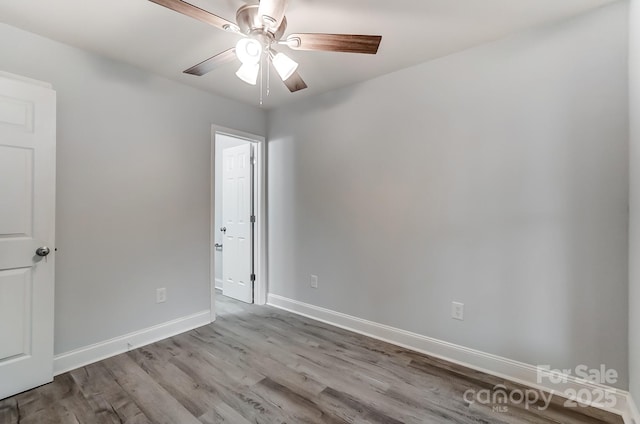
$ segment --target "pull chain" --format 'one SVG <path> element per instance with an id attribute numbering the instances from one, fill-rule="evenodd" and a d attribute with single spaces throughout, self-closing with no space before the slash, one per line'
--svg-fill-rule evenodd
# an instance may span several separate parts
<path id="1" fill-rule="evenodd" d="M 266 60 L 265 60 L 267 68 L 267 87 L 266 91 L 267 93 L 267 97 L 269 97 L 270 93 L 270 67 L 269 59 L 268 55 Z"/>
<path id="2" fill-rule="evenodd" d="M 264 57 L 261 58 L 260 71 L 260 106 L 264 105 L 263 104 L 263 75 L 264 61 Z"/>

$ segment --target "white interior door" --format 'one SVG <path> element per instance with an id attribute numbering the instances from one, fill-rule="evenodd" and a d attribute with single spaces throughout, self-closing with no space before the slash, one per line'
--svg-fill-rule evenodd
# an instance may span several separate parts
<path id="1" fill-rule="evenodd" d="M 47 87 L 13 79 L 0 74 L 0 399 L 51 381 L 53 377 L 54 255 L 40 256 L 35 252 L 46 245 L 52 251 L 54 244 L 55 200 L 55 92 Z M 38 253 L 45 255 L 46 249 Z"/>
<path id="2" fill-rule="evenodd" d="M 223 202 L 222 206 L 223 226 L 220 230 L 224 233 L 223 252 L 223 295 L 231 297 L 249 303 L 253 303 L 253 286 L 251 278 L 253 270 L 252 262 L 252 224 L 251 220 L 252 212 L 252 146 L 250 142 L 237 147 L 228 148 L 223 150 Z"/>

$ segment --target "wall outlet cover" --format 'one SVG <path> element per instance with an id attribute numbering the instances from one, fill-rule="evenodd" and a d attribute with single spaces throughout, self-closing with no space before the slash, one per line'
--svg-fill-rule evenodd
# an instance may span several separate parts
<path id="1" fill-rule="evenodd" d="M 167 295 L 166 288 L 158 288 L 156 292 L 156 303 L 162 303 L 166 302 L 167 298 Z"/>
<path id="2" fill-rule="evenodd" d="M 464 304 L 459 302 L 452 302 L 451 307 L 451 315 L 453 319 L 462 320 L 464 320 Z"/>

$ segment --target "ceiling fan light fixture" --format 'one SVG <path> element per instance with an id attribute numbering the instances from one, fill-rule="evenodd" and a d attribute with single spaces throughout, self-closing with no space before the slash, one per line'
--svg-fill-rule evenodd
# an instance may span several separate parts
<path id="1" fill-rule="evenodd" d="M 258 64 L 260 60 L 262 54 L 263 48 L 261 43 L 257 40 L 250 38 L 244 38 L 239 40 L 236 46 L 236 54 L 238 58 L 244 65 L 251 64 Z"/>
<path id="2" fill-rule="evenodd" d="M 222 30 L 244 37 L 236 45 L 201 62 L 182 72 L 190 75 L 201 76 L 237 58 L 243 64 L 235 74 L 245 82 L 256 85 L 259 73 L 263 73 L 262 58 L 271 63 L 289 91 L 296 92 L 308 87 L 297 71 L 298 64 L 290 58 L 271 48 L 280 45 L 286 45 L 293 50 L 373 54 L 377 53 L 382 39 L 381 35 L 319 33 L 296 33 L 285 36 L 287 25 L 286 13 L 288 0 L 253 0 L 241 6 L 236 13 L 236 22 L 234 23 L 189 3 L 185 0 L 148 0 L 159 5 Z M 269 93 L 269 66 L 267 62 L 267 96 Z"/>
<path id="3" fill-rule="evenodd" d="M 251 85 L 256 85 L 259 71 L 259 63 L 253 64 L 244 64 L 240 67 L 236 73 L 236 76 L 245 82 Z"/>
<path id="4" fill-rule="evenodd" d="M 291 77 L 298 67 L 298 63 L 282 53 L 277 53 L 271 57 L 272 62 L 276 70 L 280 76 L 283 81 L 284 81 Z"/>

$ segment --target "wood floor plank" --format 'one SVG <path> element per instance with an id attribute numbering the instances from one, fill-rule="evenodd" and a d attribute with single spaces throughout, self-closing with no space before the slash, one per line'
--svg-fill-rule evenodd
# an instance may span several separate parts
<path id="1" fill-rule="evenodd" d="M 70 423 L 95 422 L 93 411 L 82 395 L 79 389 L 68 374 L 64 374 L 55 378 L 53 382 L 30 391 L 17 395 L 15 399 L 19 413 L 18 423 L 26 424 L 37 423 Z"/>
<path id="2" fill-rule="evenodd" d="M 320 349 L 318 353 L 307 351 L 298 352 L 303 363 L 305 358 L 311 360 L 300 366 L 314 367 L 316 371 L 308 371 L 309 374 L 316 375 L 319 380 L 326 379 L 325 384 L 332 384 L 334 389 L 342 390 L 344 392 L 356 392 L 366 399 L 365 405 L 375 403 L 383 405 L 390 411 L 395 411 L 395 415 L 399 417 L 405 422 L 424 422 L 425 416 L 432 415 L 424 412 L 424 408 L 420 407 L 414 409 L 415 405 L 395 399 L 385 395 L 388 385 L 384 383 L 385 379 L 379 376 L 366 362 L 362 364 L 350 363 L 344 363 L 343 359 L 328 354 Z M 448 417 L 450 421 L 458 415 L 457 419 L 465 419 L 464 423 L 470 420 L 465 417 L 460 417 L 457 411 L 438 410 L 435 415 L 429 417 L 432 421 L 440 416 Z M 277 346 L 286 346 L 289 351 L 296 351 L 292 343 L 287 343 L 283 340 L 278 340 Z M 365 380 L 374 381 L 379 385 L 369 385 L 359 376 L 367 376 Z M 464 390 L 460 390 L 456 399 L 462 403 L 462 394 Z M 338 364 L 341 364 L 336 372 L 330 369 Z M 318 363 L 320 357 L 324 357 L 325 363 Z M 262 351 L 266 348 L 261 345 L 258 349 Z M 344 375 L 349 375 L 349 379 L 343 379 Z M 449 382 L 443 381 L 442 383 L 447 386 Z M 234 331 L 243 332 L 234 327 Z M 250 350 L 244 346 L 243 350 Z M 355 385 L 353 378 L 355 374 Z M 422 410 L 421 417 L 419 410 Z M 245 333 L 244 338 L 248 337 Z"/>
<path id="3" fill-rule="evenodd" d="M 149 419 L 152 423 L 163 424 L 172 424 L 176 423 L 187 424 L 200 424 L 199 420 L 165 390 L 148 374 L 142 370 L 126 353 L 104 360 L 105 365 L 113 375 L 117 382 L 130 396 Z"/>
<path id="4" fill-rule="evenodd" d="M 218 320 L 212 324 L 58 376 L 54 382 L 0 402 L 0 424 L 199 424 L 283 424 L 348 423 L 469 424 L 622 424 L 622 417 L 592 408 L 564 408 L 564 399 L 556 396 L 545 410 L 511 403 L 503 410 L 496 410 L 493 405 L 466 401 L 463 395 L 466 390 L 492 390 L 499 384 L 509 391 L 528 389 L 518 384 L 294 314 L 272 308 L 244 304 L 218 294 L 217 305 Z"/>
<path id="5" fill-rule="evenodd" d="M 226 344 L 221 342 L 213 342 L 202 337 L 202 332 L 206 332 L 209 328 L 201 329 L 197 336 L 191 335 L 195 340 L 209 352 L 221 357 L 234 358 L 234 360 L 244 366 L 255 370 L 264 376 L 269 375 L 271 379 L 281 384 L 285 384 L 299 392 L 312 396 L 319 394 L 327 386 L 317 381 L 307 374 L 294 371 L 289 365 L 295 360 L 295 356 L 290 356 L 274 349 L 270 349 L 262 344 L 259 345 L 260 351 L 245 349 L 245 353 L 239 354 Z"/>
<path id="6" fill-rule="evenodd" d="M 0 400 L 0 423 L 7 424 L 17 424 L 19 420 L 20 414 L 18 407 L 17 401 L 15 397 L 3 400 Z"/>
<path id="7" fill-rule="evenodd" d="M 171 361 L 174 365 L 187 374 L 205 390 L 214 394 L 224 403 L 230 406 L 248 421 L 260 423 L 280 423 L 280 412 L 276 406 L 253 392 L 250 386 L 228 374 L 215 362 L 213 358 L 197 351 L 190 351 L 188 356 L 175 356 Z"/>
<path id="8" fill-rule="evenodd" d="M 310 398 L 291 389 L 285 385 L 280 384 L 269 378 L 265 378 L 254 387 L 254 391 L 275 404 L 291 418 L 291 422 L 300 423 L 316 423 L 320 422 L 328 424 L 348 424 L 348 421 L 344 420 L 330 412 L 317 402 L 318 396 Z"/>
<path id="9" fill-rule="evenodd" d="M 71 371 L 69 374 L 73 379 L 88 402 L 93 408 L 97 421 L 108 423 L 150 424 L 149 420 L 130 396 L 118 383 L 102 361 Z"/>
<path id="10" fill-rule="evenodd" d="M 208 411 L 213 410 L 216 404 L 216 400 L 214 395 L 203 390 L 201 390 L 199 384 L 192 379 L 170 362 L 158 360 L 146 354 L 152 351 L 157 351 L 157 346 L 148 346 L 129 353 L 129 355 L 143 370 L 195 417 L 199 417 Z"/>

